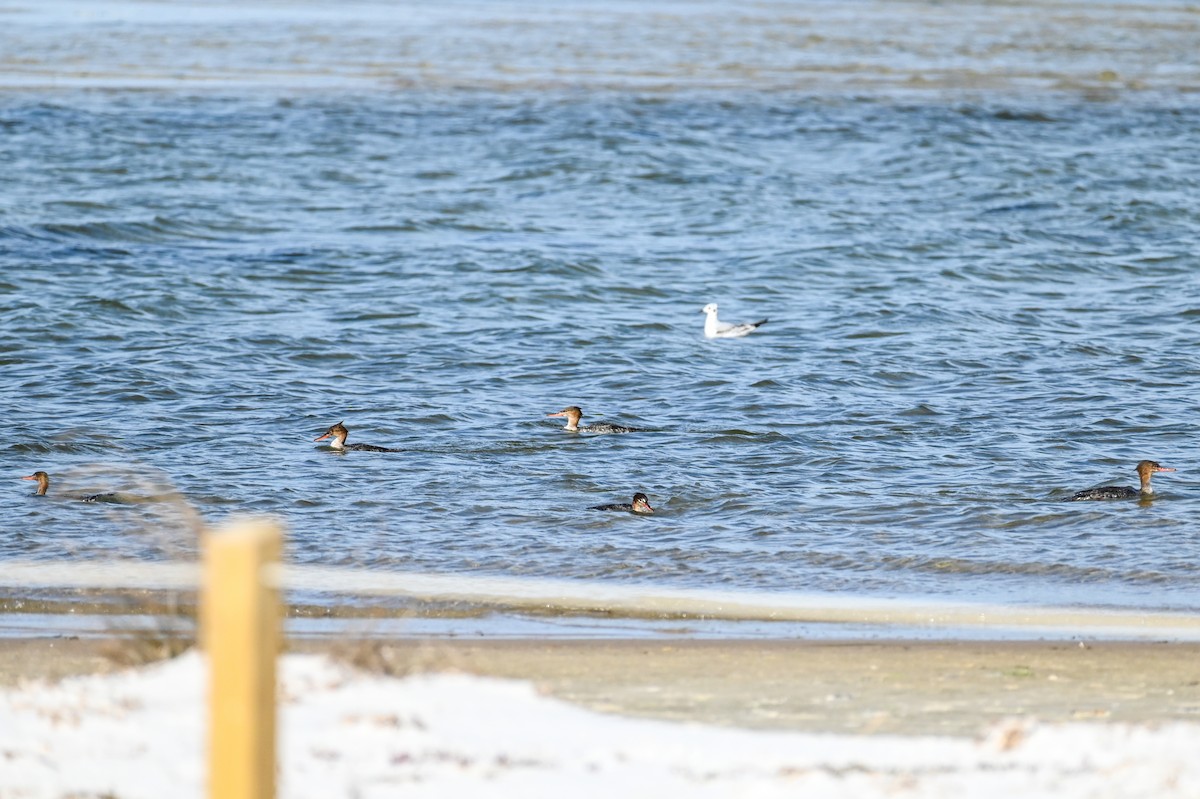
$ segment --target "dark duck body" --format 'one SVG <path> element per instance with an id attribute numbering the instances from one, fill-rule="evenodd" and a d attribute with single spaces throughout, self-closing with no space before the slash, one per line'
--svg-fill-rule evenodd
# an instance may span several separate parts
<path id="1" fill-rule="evenodd" d="M 1140 489 L 1136 489 L 1126 486 L 1104 486 L 1080 491 L 1074 494 L 1068 501 L 1106 500 L 1119 499 L 1148 498 L 1153 496 L 1153 490 L 1151 486 L 1151 479 L 1153 474 L 1159 472 L 1174 472 L 1174 468 L 1163 467 L 1155 461 L 1143 460 L 1137 464 L 1136 470 L 1140 479 Z"/>
<path id="2" fill-rule="evenodd" d="M 654 509 L 650 506 L 647 495 L 639 492 L 634 495 L 631 503 L 616 503 L 589 507 L 593 510 L 626 512 L 642 514 L 650 514 L 654 513 Z"/>
<path id="3" fill-rule="evenodd" d="M 330 428 L 322 435 L 313 440 L 320 441 L 330 438 L 330 448 L 337 451 L 399 452 L 403 450 L 385 447 L 370 444 L 356 443 L 347 444 L 346 439 L 348 435 L 348 429 L 340 422 Z"/>

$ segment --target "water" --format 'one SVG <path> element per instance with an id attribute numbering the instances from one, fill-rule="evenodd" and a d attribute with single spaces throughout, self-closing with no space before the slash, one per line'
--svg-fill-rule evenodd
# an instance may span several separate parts
<path id="1" fill-rule="evenodd" d="M 61 490 L 180 491 L 206 521 L 252 512 L 284 517 L 293 561 L 387 570 L 584 578 L 631 584 L 1200 610 L 1199 468 L 1194 456 L 1200 335 L 1198 70 L 1180 38 L 1200 22 L 1175 4 L 765 4 L 746 14 L 720 3 L 451 5 L 350 4 L 333 11 L 298 1 L 272 4 L 7 3 L 0 76 L 0 401 L 10 425 L 0 464 L 8 479 L 0 558 L 156 560 L 195 553 L 189 519 L 173 504 L 117 506 L 34 500 L 18 477 L 45 468 Z M 1134 463 L 1148 457 L 1180 470 L 1157 478 L 1155 502 L 1062 503 L 1075 490 L 1103 483 L 1135 484 Z M 591 421 L 620 421 L 653 431 L 629 436 L 572 436 L 545 413 L 578 403 Z M 726 320 L 771 319 L 748 339 L 706 342 L 699 307 L 713 300 Z M 332 453 L 311 440 L 343 418 L 354 440 L 403 448 L 400 454 Z M 645 490 L 659 512 L 647 519 L 586 510 Z"/>

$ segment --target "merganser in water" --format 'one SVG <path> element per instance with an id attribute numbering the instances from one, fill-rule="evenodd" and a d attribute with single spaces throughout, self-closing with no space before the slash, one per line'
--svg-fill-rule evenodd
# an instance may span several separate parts
<path id="1" fill-rule="evenodd" d="M 348 435 L 348 430 L 341 421 L 330 428 L 322 435 L 313 440 L 320 441 L 327 439 L 332 439 L 329 445 L 331 449 L 338 451 L 360 451 L 383 452 L 399 452 L 403 450 L 362 443 L 346 444 L 346 439 Z"/>
<path id="2" fill-rule="evenodd" d="M 629 512 L 641 514 L 653 514 L 654 510 L 650 505 L 646 494 L 639 492 L 633 495 L 632 502 L 628 504 L 624 503 L 608 504 L 590 507 L 589 509 L 608 511 L 616 511 Z"/>
<path id="3" fill-rule="evenodd" d="M 1154 461 L 1144 460 L 1137 463 L 1136 470 L 1140 479 L 1140 490 L 1125 486 L 1106 486 L 1084 490 L 1074 494 L 1069 501 L 1143 498 L 1149 498 L 1154 494 L 1151 485 L 1152 475 L 1157 472 L 1173 472 L 1177 469 L 1165 467 Z"/>
<path id="4" fill-rule="evenodd" d="M 558 412 L 545 414 L 549 417 L 564 417 L 568 420 L 566 425 L 563 429 L 568 432 L 607 433 L 627 433 L 641 431 L 637 428 L 607 423 L 600 423 L 580 426 L 579 422 L 583 414 L 582 410 L 577 406 L 569 406 Z"/>
<path id="5" fill-rule="evenodd" d="M 136 503 L 139 499 L 116 493 L 99 493 L 84 495 L 71 495 L 71 498 L 88 503 L 104 502 L 122 504 Z M 38 482 L 38 486 L 35 496 L 46 496 L 50 483 L 50 479 L 48 473 L 44 471 L 38 471 L 33 474 L 20 479 Z"/>
<path id="6" fill-rule="evenodd" d="M 706 338 L 727 338 L 742 337 L 747 335 L 770 320 L 766 319 L 750 323 L 733 324 L 720 322 L 717 317 L 718 307 L 717 303 L 708 303 L 701 311 L 707 315 L 704 327 L 704 334 Z"/>
<path id="7" fill-rule="evenodd" d="M 40 496 L 46 495 L 50 481 L 48 473 L 44 471 L 37 471 L 31 475 L 20 478 L 23 480 L 37 481 L 38 485 L 35 495 Z"/>

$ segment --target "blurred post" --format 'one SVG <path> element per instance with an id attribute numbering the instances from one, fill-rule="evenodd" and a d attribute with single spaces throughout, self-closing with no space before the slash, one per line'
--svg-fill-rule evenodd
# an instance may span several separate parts
<path id="1" fill-rule="evenodd" d="M 242 521 L 204 535 L 204 570 L 201 614 L 202 638 L 209 665 L 208 796 L 212 799 L 272 799 L 275 795 L 276 767 L 276 660 L 281 638 L 281 615 L 278 589 L 264 578 L 264 568 L 279 561 L 282 549 L 282 529 L 277 523 L 261 520 Z"/>

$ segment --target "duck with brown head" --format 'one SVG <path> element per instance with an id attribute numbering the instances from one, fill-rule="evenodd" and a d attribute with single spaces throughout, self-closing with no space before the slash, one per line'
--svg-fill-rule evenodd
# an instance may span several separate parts
<path id="1" fill-rule="evenodd" d="M 631 503 L 616 503 L 590 507 L 589 509 L 608 511 L 614 511 L 629 512 L 639 514 L 653 514 L 654 510 L 650 505 L 646 494 L 639 492 L 634 494 Z"/>
<path id="2" fill-rule="evenodd" d="M 1137 463 L 1136 470 L 1140 479 L 1140 489 L 1136 489 L 1126 486 L 1104 486 L 1085 490 L 1075 493 L 1068 501 L 1145 498 L 1151 498 L 1153 494 L 1151 479 L 1153 474 L 1159 472 L 1175 472 L 1174 468 L 1163 467 L 1156 461 L 1144 460 Z"/>
<path id="3" fill-rule="evenodd" d="M 109 492 L 94 494 L 81 494 L 68 492 L 65 497 L 74 500 L 90 503 L 95 503 L 99 502 L 119 504 L 131 504 L 141 501 L 148 501 L 137 497 L 133 497 L 120 493 Z M 21 479 L 26 480 L 37 481 L 38 485 L 35 496 L 47 496 L 50 480 L 48 473 L 44 471 L 38 471 Z"/>
<path id="4" fill-rule="evenodd" d="M 49 487 L 50 481 L 48 473 L 44 471 L 37 471 L 31 475 L 21 478 L 22 480 L 37 481 L 38 485 L 35 495 L 40 496 L 46 496 Z"/>
<path id="5" fill-rule="evenodd" d="M 601 434 L 613 434 L 639 432 L 639 428 L 625 426 L 608 423 L 599 423 L 588 425 L 580 425 L 579 422 L 583 414 L 582 410 L 577 406 L 569 406 L 560 411 L 546 414 L 547 417 L 563 417 L 567 418 L 567 423 L 563 429 L 567 432 L 579 432 Z"/>
<path id="6" fill-rule="evenodd" d="M 347 444 L 346 439 L 348 435 L 348 429 L 340 422 L 329 428 L 324 434 L 313 440 L 318 442 L 323 440 L 330 439 L 329 447 L 336 451 L 399 452 L 403 450 L 374 445 L 357 443 Z"/>

